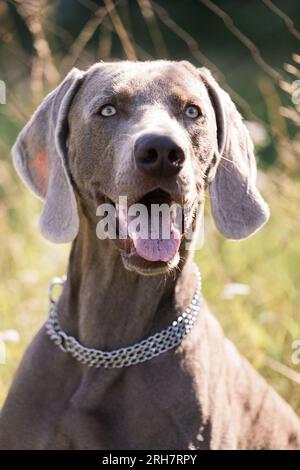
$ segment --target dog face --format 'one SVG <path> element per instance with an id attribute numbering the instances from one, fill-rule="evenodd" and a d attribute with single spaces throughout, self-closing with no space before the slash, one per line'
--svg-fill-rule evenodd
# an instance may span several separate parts
<path id="1" fill-rule="evenodd" d="M 203 195 L 206 171 L 217 149 L 216 122 L 213 109 L 204 84 L 193 69 L 183 64 L 159 62 L 135 63 L 130 62 L 100 65 L 91 70 L 74 99 L 69 115 L 68 167 L 83 202 L 91 217 L 95 216 L 97 206 L 105 201 L 118 205 L 120 196 L 128 197 L 128 206 L 138 203 L 144 204 L 149 211 L 149 226 L 151 225 L 150 210 L 153 203 L 170 205 L 174 203 L 186 208 L 185 224 L 191 224 L 195 205 Z M 179 260 L 179 243 L 182 233 L 172 232 L 163 240 L 159 236 L 142 243 L 129 235 L 123 243 L 118 240 L 125 265 L 129 268 L 154 272 L 173 267 Z M 118 217 L 118 225 L 122 224 L 122 218 Z"/>
<path id="2" fill-rule="evenodd" d="M 203 203 L 205 186 L 210 185 L 213 215 L 220 231 L 229 238 L 243 238 L 257 230 L 268 219 L 268 209 L 255 186 L 255 163 L 251 141 L 238 113 L 229 97 L 218 85 L 206 69 L 198 70 L 186 62 L 155 61 L 151 62 L 125 62 L 95 64 L 86 73 L 73 69 L 59 87 L 47 97 L 20 135 L 13 149 L 14 161 L 19 172 L 35 193 L 46 200 L 41 220 L 41 230 L 48 239 L 58 242 L 74 240 L 80 228 L 78 213 L 84 214 L 96 228 L 96 210 L 101 203 L 109 203 L 115 207 L 118 230 L 129 221 L 128 210 L 124 216 L 119 207 L 120 196 L 126 196 L 129 208 L 140 202 L 149 210 L 152 204 L 176 204 L 185 210 L 184 221 L 179 231 L 172 217 L 169 221 L 169 235 L 164 239 L 159 231 L 153 236 L 153 220 L 149 218 L 148 231 L 149 237 L 142 236 L 135 230 L 129 231 L 126 238 L 113 241 L 120 250 L 126 268 L 145 274 L 163 273 L 177 265 L 185 231 L 192 224 L 197 204 Z"/>
<path id="3" fill-rule="evenodd" d="M 120 195 L 127 195 L 129 205 L 139 200 L 148 193 L 159 188 L 169 193 L 173 200 L 181 204 L 191 202 L 196 198 L 196 181 L 204 186 L 203 175 L 211 160 L 217 144 L 214 112 L 203 82 L 182 64 L 158 62 L 136 63 L 129 62 L 99 65 L 90 71 L 74 100 L 69 115 L 69 168 L 75 182 L 82 194 L 94 193 L 96 188 L 100 194 L 116 203 Z"/>

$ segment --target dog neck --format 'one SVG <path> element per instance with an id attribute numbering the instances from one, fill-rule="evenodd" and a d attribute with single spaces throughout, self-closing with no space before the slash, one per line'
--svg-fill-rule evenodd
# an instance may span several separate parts
<path id="1" fill-rule="evenodd" d="M 67 280 L 58 304 L 59 321 L 63 330 L 77 338 L 84 345 L 104 350 L 110 350 L 130 345 L 167 326 L 178 316 L 178 310 L 183 311 L 190 303 L 194 294 L 195 282 L 191 251 L 183 254 L 179 267 L 174 271 L 164 275 L 145 276 L 125 269 L 120 253 L 111 240 L 98 240 L 93 226 L 85 219 L 81 224 L 79 234 L 73 243 L 69 261 Z"/>

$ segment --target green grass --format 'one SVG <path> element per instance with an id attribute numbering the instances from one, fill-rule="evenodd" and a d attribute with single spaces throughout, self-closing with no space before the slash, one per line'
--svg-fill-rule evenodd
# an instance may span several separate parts
<path id="1" fill-rule="evenodd" d="M 255 236 L 241 242 L 225 241 L 216 231 L 208 210 L 205 222 L 205 245 L 195 256 L 202 272 L 204 294 L 212 310 L 221 322 L 227 335 L 254 365 L 300 414 L 299 394 L 300 386 L 269 368 L 265 357 L 270 357 L 300 373 L 300 366 L 294 366 L 291 362 L 291 344 L 294 339 L 300 339 L 299 292 L 300 271 L 299 206 L 300 202 L 299 181 L 274 170 L 263 177 L 263 192 L 271 207 L 272 216 L 270 222 Z M 50 279 L 65 272 L 69 247 L 51 244 L 45 241 L 38 232 L 37 223 L 42 204 L 29 193 L 15 175 L 8 153 L 9 146 L 1 141 L 2 158 L 0 162 L 0 257 L 1 273 L 0 296 L 0 330 L 15 328 L 19 333 L 21 340 L 18 344 L 7 343 L 7 363 L 0 366 L 0 407 L 5 398 L 17 366 L 28 343 L 46 317 L 48 305 L 47 286 Z M 248 296 L 237 296 L 230 300 L 224 300 L 222 295 L 225 284 L 237 282 L 249 285 L 251 290 Z"/>
<path id="2" fill-rule="evenodd" d="M 16 179 L 10 163 L 6 161 L 0 161 L 0 182 L 1 192 L 5 191 L 5 195 L 0 202 L 0 258 L 1 272 L 0 295 L 0 330 L 15 329 L 20 333 L 20 342 L 16 344 L 7 343 L 7 363 L 0 366 L 0 407 L 2 404 L 16 368 L 28 343 L 45 318 L 48 306 L 47 297 L 47 285 L 52 276 L 64 273 L 68 252 L 67 246 L 52 245 L 43 239 L 37 229 L 38 216 L 42 204 L 32 196 Z"/>

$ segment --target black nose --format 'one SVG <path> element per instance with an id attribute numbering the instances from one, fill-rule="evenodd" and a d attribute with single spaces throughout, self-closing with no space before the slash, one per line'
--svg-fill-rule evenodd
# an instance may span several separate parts
<path id="1" fill-rule="evenodd" d="M 184 165 L 185 157 L 183 150 L 171 137 L 164 135 L 147 134 L 140 137 L 136 141 L 134 154 L 137 167 L 143 172 L 149 175 L 156 176 L 162 176 L 169 177 L 178 174 Z"/>

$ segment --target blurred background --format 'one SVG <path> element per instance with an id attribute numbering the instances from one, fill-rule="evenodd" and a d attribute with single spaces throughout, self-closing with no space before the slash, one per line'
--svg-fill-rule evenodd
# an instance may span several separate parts
<path id="1" fill-rule="evenodd" d="M 245 241 L 234 242 L 223 239 L 214 228 L 208 207 L 205 224 L 205 244 L 196 256 L 204 279 L 204 295 L 228 336 L 252 363 L 300 414 L 300 366 L 292 363 L 292 342 L 300 337 L 300 239 L 299 235 L 300 177 L 300 89 L 294 81 L 300 78 L 300 4 L 298 0 L 281 1 L 203 0 L 66 0 L 62 1 L 32 0 L 1 0 L 0 8 L 0 217 L 0 347 L 4 364 L 0 364 L 0 408 L 25 347 L 46 317 L 48 308 L 47 285 L 53 276 L 64 274 L 70 247 L 50 244 L 40 236 L 37 225 L 42 203 L 29 193 L 18 178 L 12 166 L 10 151 L 17 135 L 43 97 L 59 83 L 72 66 L 84 68 L 99 60 L 139 59 L 144 60 L 161 58 L 190 60 L 195 66 L 208 66 L 222 86 L 228 91 L 246 120 L 257 149 L 259 187 L 270 206 L 272 216 L 269 223 L 255 236 Z M 6 104 L 3 103 L 4 83 L 6 87 Z"/>

